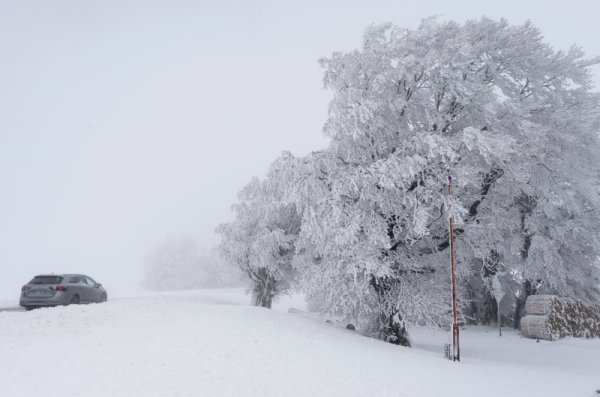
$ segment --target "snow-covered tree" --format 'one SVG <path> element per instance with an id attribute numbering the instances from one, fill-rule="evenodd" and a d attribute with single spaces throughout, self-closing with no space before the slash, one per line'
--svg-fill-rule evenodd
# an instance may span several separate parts
<path id="1" fill-rule="evenodd" d="M 286 192 L 286 178 L 281 177 L 286 173 L 286 164 L 294 158 L 285 152 L 282 157 L 273 163 L 265 180 L 254 179 L 238 194 L 239 202 L 233 206 L 236 218 L 231 223 L 220 225 L 216 231 L 223 236 L 219 247 L 223 256 L 232 263 L 236 264 L 248 277 L 252 283 L 253 293 L 253 303 L 257 306 L 270 308 L 274 297 L 290 288 L 296 273 L 291 263 L 295 253 L 295 243 L 300 229 L 301 219 L 294 204 L 285 200 Z"/>
<path id="2" fill-rule="evenodd" d="M 171 238 L 153 250 L 147 259 L 144 285 L 151 290 L 179 290 L 197 288 L 213 288 L 240 285 L 241 276 L 237 268 L 230 265 L 220 258 L 217 250 L 211 250 L 209 254 L 204 254 L 196 241 L 190 238 L 175 239 Z"/>
<path id="3" fill-rule="evenodd" d="M 366 31 L 362 49 L 322 59 L 325 86 L 334 92 L 324 133 L 332 139 L 331 146 L 312 163 L 312 181 L 300 185 L 318 192 L 301 211 L 303 218 L 300 246 L 309 284 L 327 296 L 329 309 L 351 317 L 376 319 L 378 333 L 387 340 L 407 345 L 405 323 L 446 325 L 449 305 L 448 216 L 456 221 L 458 271 L 463 285 L 473 279 L 482 280 L 485 264 L 498 259 L 506 266 L 501 285 L 536 284 L 562 295 L 579 297 L 587 301 L 598 299 L 598 271 L 592 264 L 599 254 L 599 144 L 598 140 L 599 96 L 591 91 L 590 65 L 598 63 L 598 59 L 587 60 L 576 46 L 566 53 L 553 50 L 530 22 L 517 27 L 485 18 L 460 24 L 427 19 L 415 30 L 401 29 L 390 24 L 373 26 Z M 452 178 L 453 194 L 448 196 L 448 180 Z"/>

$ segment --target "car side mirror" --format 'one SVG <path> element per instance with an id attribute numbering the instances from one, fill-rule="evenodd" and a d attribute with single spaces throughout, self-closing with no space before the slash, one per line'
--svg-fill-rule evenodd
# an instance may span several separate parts
<path id="1" fill-rule="evenodd" d="M 103 286 L 102 285 L 101 283 L 96 283 L 95 288 L 99 288 Z"/>

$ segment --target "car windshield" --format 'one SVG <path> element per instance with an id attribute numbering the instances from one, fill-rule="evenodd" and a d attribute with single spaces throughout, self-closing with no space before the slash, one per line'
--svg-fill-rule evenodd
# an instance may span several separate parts
<path id="1" fill-rule="evenodd" d="M 63 276 L 58 276 L 49 275 L 45 276 L 37 276 L 32 279 L 28 284 L 60 284 L 63 280 Z"/>

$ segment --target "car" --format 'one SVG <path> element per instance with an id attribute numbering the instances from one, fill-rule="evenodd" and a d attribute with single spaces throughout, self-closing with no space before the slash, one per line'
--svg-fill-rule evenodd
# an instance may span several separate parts
<path id="1" fill-rule="evenodd" d="M 98 283 L 89 276 L 81 274 L 42 274 L 36 276 L 21 288 L 20 305 L 28 310 L 40 307 L 89 303 L 99 303 L 107 301 L 107 291 Z"/>

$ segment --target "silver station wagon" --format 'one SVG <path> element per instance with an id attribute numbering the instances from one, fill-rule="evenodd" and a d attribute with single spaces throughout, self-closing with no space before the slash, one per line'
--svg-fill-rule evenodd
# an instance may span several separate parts
<path id="1" fill-rule="evenodd" d="M 40 307 L 63 305 L 86 303 L 103 302 L 107 301 L 107 292 L 101 285 L 88 276 L 80 274 L 50 274 L 46 275 L 37 275 L 21 288 L 20 305 L 28 310 Z"/>

